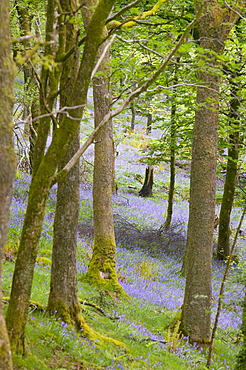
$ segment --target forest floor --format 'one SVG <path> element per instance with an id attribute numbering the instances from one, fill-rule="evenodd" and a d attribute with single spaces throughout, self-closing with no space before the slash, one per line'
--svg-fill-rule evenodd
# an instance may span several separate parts
<path id="1" fill-rule="evenodd" d="M 132 299 L 122 300 L 85 283 L 81 283 L 80 279 L 86 270 L 92 253 L 93 224 L 92 219 L 92 146 L 85 154 L 82 168 L 81 187 L 81 206 L 78 235 L 78 264 L 79 296 L 84 317 L 91 327 L 105 336 L 119 340 L 123 346 L 117 346 L 107 341 L 92 342 L 84 338 L 64 323 L 49 317 L 43 312 L 36 309 L 35 305 L 31 308 L 27 325 L 26 340 L 28 353 L 26 357 L 14 356 L 14 370 L 41 370 L 76 370 L 157 369 L 170 370 L 205 369 L 207 349 L 200 349 L 190 345 L 185 338 L 181 338 L 178 332 L 180 312 L 184 294 L 185 280 L 181 273 L 182 259 L 184 254 L 188 214 L 189 184 L 189 167 L 186 162 L 177 168 L 173 221 L 171 228 L 165 232 L 160 229 L 165 219 L 169 178 L 168 163 L 155 166 L 153 196 L 149 198 L 142 198 L 137 195 L 141 188 L 140 177 L 144 178 L 146 164 L 140 162 L 145 155 L 140 150 L 145 147 L 149 140 L 160 134 L 156 132 L 147 137 L 144 133 L 143 125 L 138 125 L 136 132 L 126 136 L 122 133 L 117 139 L 116 176 L 119 190 L 113 197 L 117 251 L 117 270 L 120 283 Z M 245 242 L 244 237 L 239 237 L 237 245 L 237 254 L 240 262 L 230 270 L 226 286 L 213 354 L 211 370 L 233 369 L 241 340 L 240 327 L 242 316 L 242 301 L 244 296 Z M 10 290 L 16 251 L 21 230 L 27 199 L 30 176 L 20 171 L 16 179 L 11 218 L 11 226 L 5 252 L 5 259 L 3 265 L 3 294 L 7 297 Z M 52 189 L 49 199 L 35 272 L 32 295 L 31 299 L 45 306 L 48 300 L 52 242 L 52 224 L 55 208 L 55 189 Z M 226 264 L 213 260 L 213 300 L 212 321 L 214 321 L 219 291 Z M 240 217 L 241 206 L 238 200 L 238 206 L 234 207 L 232 218 L 232 236 Z M 223 187 L 223 180 L 218 178 L 218 209 Z M 96 309 L 94 305 L 100 306 L 101 310 Z"/>

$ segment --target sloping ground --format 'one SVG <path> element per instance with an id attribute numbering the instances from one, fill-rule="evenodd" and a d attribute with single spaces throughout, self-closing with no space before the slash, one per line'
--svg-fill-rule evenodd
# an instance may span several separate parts
<path id="1" fill-rule="evenodd" d="M 143 156 L 139 147 L 135 146 L 136 140 L 132 143 L 132 139 L 127 137 L 124 141 L 120 142 L 117 148 L 119 153 L 116 159 L 116 178 L 119 184 L 119 191 L 113 198 L 115 222 L 115 231 L 118 254 L 117 259 L 118 271 L 121 283 L 130 295 L 141 300 L 143 304 L 151 303 L 169 308 L 176 309 L 183 303 L 185 280 L 180 274 L 185 247 L 186 231 L 188 219 L 188 210 L 187 189 L 189 185 L 189 174 L 187 170 L 177 169 L 176 182 L 179 193 L 175 195 L 172 227 L 164 232 L 161 228 L 164 222 L 167 203 L 167 192 L 169 177 L 168 164 L 164 164 L 161 169 L 156 166 L 154 178 L 157 184 L 154 188 L 154 196 L 150 198 L 142 198 L 137 195 L 142 185 L 136 180 L 136 174 L 144 176 L 146 164 L 140 162 Z M 244 289 L 239 277 L 241 267 L 235 267 L 229 277 L 225 293 L 222 311 L 219 324 L 220 328 L 237 330 L 241 322 L 242 309 L 241 304 L 243 297 Z M 214 261 L 213 298 L 213 317 L 214 317 L 220 284 L 223 276 L 224 264 Z M 91 241 L 93 234 L 93 227 L 91 219 L 86 218 L 80 221 L 79 232 L 81 237 L 87 235 Z M 81 193 L 83 207 L 91 210 L 91 189 L 85 184 Z M 239 210 L 235 209 L 232 218 L 233 227 L 236 227 L 239 217 Z M 245 249 L 245 241 L 242 237 L 238 243 L 241 250 Z M 141 133 L 142 140 L 146 137 Z"/>
<path id="2" fill-rule="evenodd" d="M 160 230 L 165 218 L 167 187 L 169 179 L 168 164 L 164 165 L 161 169 L 155 168 L 155 181 L 154 196 L 148 199 L 137 196 L 142 184 L 133 179 L 136 173 L 144 176 L 145 170 L 145 164 L 138 162 L 142 156 L 138 147 L 132 146 L 127 141 L 118 145 L 119 154 L 116 160 L 116 175 L 119 185 L 119 192 L 113 198 L 115 221 L 115 230 L 117 246 L 117 270 L 120 282 L 128 294 L 137 300 L 144 309 L 150 305 L 155 305 L 157 313 L 164 309 L 177 310 L 182 304 L 185 284 L 185 280 L 180 274 L 185 246 L 186 231 L 188 216 L 188 209 L 187 190 L 189 179 L 187 172 L 179 169 L 177 175 L 177 187 L 179 191 L 175 197 L 173 219 L 173 224 L 170 230 L 164 232 Z M 244 287 L 241 276 L 244 267 L 240 265 L 234 268 L 227 282 L 223 303 L 223 307 L 218 328 L 236 332 L 241 322 L 242 309 L 241 304 L 244 292 Z M 91 185 L 86 182 L 81 185 L 81 209 L 79 229 L 79 239 L 82 243 L 88 257 L 78 264 L 78 274 L 85 273 L 88 264 L 93 233 L 92 212 L 92 198 Z M 11 225 L 13 229 L 21 228 L 23 221 L 23 212 L 27 197 L 27 184 L 30 180 L 30 176 L 24 176 L 17 179 L 18 184 L 12 206 L 12 212 Z M 43 236 L 52 246 L 52 220 L 54 215 L 55 199 L 55 189 L 53 189 L 48 203 L 46 219 L 44 225 Z M 213 297 L 213 318 L 215 312 L 219 289 L 223 274 L 224 265 L 214 262 Z M 235 225 L 239 216 L 239 210 L 234 210 Z M 87 159 L 91 160 L 93 152 L 91 147 Z M 141 335 L 149 337 L 151 333 L 141 331 Z M 134 185 L 137 189 L 129 189 L 128 184 Z M 243 237 L 240 241 L 241 248 L 245 244 Z M 139 331 L 144 328 L 134 328 Z"/>

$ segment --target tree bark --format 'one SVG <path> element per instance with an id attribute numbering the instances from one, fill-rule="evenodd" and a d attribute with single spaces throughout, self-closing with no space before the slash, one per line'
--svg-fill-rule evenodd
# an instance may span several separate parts
<path id="1" fill-rule="evenodd" d="M 241 104 L 240 97 L 241 85 L 239 81 L 240 75 L 240 70 L 242 63 L 238 62 L 235 71 L 226 70 L 229 76 L 229 81 L 231 93 L 229 120 L 229 124 L 231 132 L 229 136 L 229 143 L 227 164 L 226 171 L 226 177 L 225 181 L 222 201 L 219 218 L 219 230 L 218 234 L 217 257 L 219 260 L 223 260 L 227 259 L 230 253 L 230 236 L 231 232 L 230 227 L 230 219 L 234 198 L 237 175 L 239 154 L 240 132 L 239 133 L 240 125 L 240 118 L 239 109 Z M 242 59 L 241 49 L 239 58 Z"/>
<path id="2" fill-rule="evenodd" d="M 58 183 L 57 200 L 55 217 L 54 222 L 54 233 L 51 276 L 50 291 L 47 310 L 50 314 L 60 318 L 65 322 L 73 325 L 78 329 L 83 329 L 83 324 L 77 294 L 77 275 L 76 260 L 77 240 L 79 205 L 79 161 L 70 171 L 64 180 Z M 70 159 L 79 146 L 79 135 L 77 135 L 66 155 L 61 162 L 61 168 Z"/>
<path id="3" fill-rule="evenodd" d="M 47 311 L 51 314 L 62 319 L 63 321 L 73 325 L 78 329 L 84 328 L 84 321 L 81 315 L 77 294 L 77 275 L 76 260 L 77 238 L 79 207 L 79 162 L 77 162 L 64 179 L 58 182 L 56 210 L 54 222 L 54 233 L 50 290 Z M 79 65 L 79 47 L 64 63 L 61 78 L 61 85 L 60 108 L 67 106 L 67 96 L 71 95 L 78 71 Z M 66 47 L 65 52 L 67 52 L 75 45 L 77 36 L 78 29 L 76 23 L 67 23 L 64 32 L 66 32 Z M 80 144 L 79 135 L 79 131 L 69 149 L 59 165 L 59 170 L 67 163 L 78 149 Z M 61 0 L 60 3 L 63 13 L 68 15 L 78 8 L 77 0 L 68 4 L 66 0 Z"/>
<path id="4" fill-rule="evenodd" d="M 204 51 L 199 61 L 203 66 L 198 72 L 198 82 L 206 87 L 197 89 L 197 104 L 193 136 L 191 171 L 190 188 L 190 201 L 186 256 L 185 257 L 186 283 L 185 294 L 182 312 L 181 327 L 184 334 L 189 337 L 190 341 L 203 345 L 210 341 L 210 314 L 212 290 L 212 245 L 214 225 L 216 178 L 218 108 L 219 75 L 213 71 L 219 69 L 219 63 L 216 54 L 222 54 L 224 49 L 224 43 L 230 31 L 238 16 L 227 8 L 220 8 L 216 0 L 203 0 L 204 14 L 198 22 L 200 45 Z M 195 2 L 197 9 L 201 2 Z"/>
<path id="5" fill-rule="evenodd" d="M 61 160 L 67 151 L 77 133 L 79 126 L 79 119 L 81 119 L 89 85 L 98 50 L 99 45 L 102 39 L 102 33 L 105 23 L 114 3 L 114 0 L 101 0 L 96 8 L 89 25 L 80 67 L 76 81 L 73 89 L 73 93 L 68 99 L 68 103 L 69 107 L 78 106 L 82 108 L 70 109 L 68 112 L 74 119 L 71 125 L 71 120 L 65 114 L 59 127 L 55 130 L 52 141 L 50 146 L 45 154 L 41 154 L 37 160 L 35 169 L 29 192 L 28 202 L 20 243 L 14 273 L 10 300 L 6 319 L 12 347 L 13 351 L 23 353 L 24 336 L 32 284 L 34 269 L 45 210 L 45 206 L 54 175 Z"/>
<path id="6" fill-rule="evenodd" d="M 115 153 L 114 148 L 112 120 L 109 120 L 100 132 L 95 139 L 94 167 L 93 178 L 93 209 L 94 231 L 94 241 L 92 258 L 89 264 L 88 271 L 85 278 L 97 285 L 107 286 L 108 288 L 120 290 L 120 288 L 117 277 L 116 270 L 116 247 L 114 229 L 112 194 L 114 186 L 114 157 Z M 100 74 L 93 79 L 94 120 L 95 129 L 106 114 L 110 112 L 111 99 L 110 76 L 110 54 L 108 49 L 98 70 Z M 105 42 L 99 49 L 99 58 L 105 46 Z M 104 30 L 104 37 L 108 36 L 106 28 Z"/>
<path id="7" fill-rule="evenodd" d="M 39 99 L 38 88 L 36 79 L 33 67 L 29 61 L 28 61 L 22 65 L 24 77 L 24 106 L 23 111 L 24 129 L 25 133 L 29 138 L 29 168 L 30 173 L 32 172 L 34 152 L 35 145 L 38 125 L 38 120 L 33 121 L 33 119 L 39 116 Z M 26 36 L 31 34 L 31 25 L 32 17 L 28 8 L 20 5 L 16 2 L 16 7 L 18 16 L 20 31 L 21 36 Z M 31 48 L 31 42 L 27 39 L 22 41 L 23 49 L 27 50 Z"/>
<path id="8" fill-rule="evenodd" d="M 175 184 L 175 167 L 176 147 L 175 149 L 176 141 L 176 130 L 175 123 L 176 107 L 176 103 L 172 102 L 171 114 L 170 143 L 170 179 L 168 197 L 168 201 L 167 214 L 166 219 L 164 224 L 164 228 L 169 228 L 171 224 L 172 219 L 173 207 L 173 203 Z"/>
<path id="9" fill-rule="evenodd" d="M 131 102 L 130 106 L 131 114 L 131 129 L 134 133 L 135 126 L 135 124 L 136 112 L 134 102 Z"/>
<path id="10" fill-rule="evenodd" d="M 142 197 L 150 197 L 152 196 L 153 180 L 153 170 L 154 172 L 153 166 L 148 165 L 146 169 L 145 178 L 143 186 L 139 192 L 139 195 Z"/>
<path id="11" fill-rule="evenodd" d="M 167 214 L 166 219 L 164 223 L 164 228 L 169 228 L 171 224 L 172 220 L 173 206 L 173 202 L 175 186 L 175 177 L 176 173 L 175 169 L 176 149 L 176 115 L 177 105 L 175 99 L 175 95 L 173 95 L 172 98 L 171 110 L 170 131 L 170 180 L 168 196 L 168 201 Z M 180 57 L 176 57 L 177 63 L 174 72 L 173 84 L 177 84 L 178 82 L 178 78 L 177 74 L 178 70 L 178 65 L 180 61 Z"/>
<path id="12" fill-rule="evenodd" d="M 0 10 L 0 22 L 1 26 L 0 33 L 0 89 L 1 93 L 0 98 L 0 177 L 0 262 L 0 369 L 8 370 L 12 370 L 12 365 L 10 345 L 4 317 L 2 299 L 2 260 L 4 251 L 4 247 L 8 231 L 9 223 L 10 207 L 12 196 L 13 185 L 15 170 L 15 160 L 12 125 L 12 111 L 14 99 L 13 95 L 14 89 L 14 73 L 15 69 L 11 54 L 11 45 L 9 25 L 9 4 L 8 0 L 2 0 Z"/>
<path id="13" fill-rule="evenodd" d="M 152 124 L 152 113 L 148 113 L 147 117 L 146 130 L 146 134 L 147 136 L 150 132 L 151 134 Z"/>

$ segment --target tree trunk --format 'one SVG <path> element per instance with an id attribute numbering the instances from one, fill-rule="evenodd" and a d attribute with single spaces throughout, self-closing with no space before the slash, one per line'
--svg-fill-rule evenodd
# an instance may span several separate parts
<path id="1" fill-rule="evenodd" d="M 164 228 L 169 228 L 171 224 L 172 219 L 173 207 L 173 202 L 175 186 L 175 168 L 176 146 L 176 115 L 177 105 L 175 99 L 175 95 L 173 95 L 172 98 L 171 112 L 170 133 L 170 180 L 168 196 L 168 201 L 167 214 L 166 219 L 164 223 Z M 178 65 L 180 61 L 180 57 L 177 57 L 177 63 L 175 66 L 173 82 L 173 84 L 177 84 L 178 82 L 178 78 L 177 74 L 178 70 Z"/>
<path id="2" fill-rule="evenodd" d="M 27 60 L 22 66 L 24 77 L 24 99 L 23 103 L 24 105 L 23 110 L 24 130 L 25 134 L 29 136 L 29 166 L 28 171 L 32 172 L 33 161 L 34 151 L 36 139 L 36 135 L 38 124 L 38 120 L 33 121 L 39 114 L 38 88 L 37 83 L 32 64 Z M 20 33 L 21 36 L 26 36 L 31 35 L 31 28 L 32 17 L 29 12 L 29 8 L 22 5 L 18 5 L 17 0 L 15 3 L 17 11 L 19 23 Z M 31 49 L 31 42 L 27 39 L 23 39 L 22 44 L 25 50 Z"/>
<path id="3" fill-rule="evenodd" d="M 8 308 L 6 320 L 13 351 L 23 353 L 24 347 L 24 336 L 32 284 L 34 269 L 45 210 L 45 206 L 54 175 L 61 160 L 67 151 L 77 133 L 79 126 L 79 119 L 81 119 L 93 68 L 98 50 L 98 46 L 102 39 L 102 33 L 105 22 L 114 4 L 114 0 L 101 0 L 96 8 L 89 25 L 80 67 L 77 78 L 75 82 L 72 95 L 68 97 L 68 103 L 69 107 L 78 106 L 81 108 L 71 109 L 68 112 L 74 119 L 71 125 L 71 121 L 66 114 L 60 124 L 59 129 L 55 130 L 52 142 L 46 153 L 39 156 L 36 161 L 36 166 L 30 188 L 26 213 L 14 273 L 10 300 Z"/>
<path id="4" fill-rule="evenodd" d="M 230 250 L 230 219 L 234 198 L 237 175 L 239 151 L 239 146 L 240 136 L 239 132 L 240 120 L 239 112 L 240 104 L 240 98 L 239 96 L 241 89 L 240 83 L 238 82 L 239 70 L 234 72 L 230 82 L 231 88 L 231 96 L 230 105 L 229 122 L 230 128 L 233 132 L 229 136 L 229 146 L 226 172 L 226 176 L 222 201 L 219 218 L 219 227 L 217 251 L 217 258 L 220 260 L 225 260 L 229 256 Z M 236 77 L 236 82 L 232 80 Z"/>
<path id="5" fill-rule="evenodd" d="M 190 188 L 190 200 L 187 245 L 185 260 L 185 268 L 187 277 L 186 282 L 185 294 L 182 312 L 181 327 L 184 334 L 189 337 L 190 341 L 202 345 L 208 343 L 210 339 L 210 314 L 212 290 L 212 245 L 214 225 L 216 178 L 218 108 L 219 75 L 214 73 L 214 69 L 219 69 L 219 63 L 214 53 L 221 54 L 224 48 L 224 43 L 228 36 L 229 32 L 238 16 L 226 8 L 220 8 L 217 1 L 203 0 L 204 14 L 198 22 L 200 45 L 205 52 L 200 58 L 200 63 L 205 66 L 198 71 L 198 82 L 206 87 L 199 87 L 197 91 L 197 104 L 193 136 Z M 200 2 L 195 2 L 196 7 L 200 6 Z"/>
<path id="6" fill-rule="evenodd" d="M 50 314 L 54 314 L 65 322 L 73 325 L 79 330 L 84 328 L 84 321 L 81 315 L 77 294 L 77 277 L 76 260 L 77 238 L 79 207 L 79 160 L 70 171 L 66 177 L 58 183 L 57 200 L 54 224 L 54 234 L 52 260 L 50 291 L 47 310 Z M 73 85 L 77 75 L 79 66 L 79 48 L 72 54 L 64 64 L 61 79 L 61 86 L 63 86 L 60 99 L 60 108 L 67 106 L 67 96 L 72 94 Z M 78 30 L 76 23 L 67 23 L 64 32 L 66 32 L 66 53 L 75 45 Z M 60 170 L 68 162 L 78 149 L 80 144 L 79 135 L 79 131 L 59 166 Z M 70 14 L 78 7 L 78 3 L 69 4 L 63 0 L 60 3 L 64 14 Z"/>
<path id="7" fill-rule="evenodd" d="M 146 134 L 147 136 L 150 132 L 151 134 L 152 124 L 152 113 L 148 113 L 147 118 L 146 130 Z"/>
<path id="8" fill-rule="evenodd" d="M 114 157 L 115 153 L 114 149 L 112 120 L 109 120 L 97 136 L 95 142 L 93 182 L 93 209 L 94 231 L 94 238 L 93 253 L 86 276 L 86 279 L 97 285 L 107 286 L 114 289 L 119 289 L 120 287 L 118 283 L 116 271 L 116 247 L 114 229 L 113 209 L 112 202 L 112 193 L 114 185 Z M 95 128 L 99 124 L 102 119 L 110 110 L 111 99 L 110 78 L 110 56 L 108 50 L 99 68 L 100 76 L 96 76 L 93 80 L 94 118 Z M 104 51 L 105 43 L 99 48 L 99 56 Z M 106 28 L 103 36 L 107 35 Z"/>
<path id="9" fill-rule="evenodd" d="M 32 176 L 35 175 L 44 156 L 47 143 L 48 136 L 51 129 L 52 118 L 54 124 L 54 118 L 50 114 L 52 111 L 56 97 L 56 93 L 59 87 L 60 71 L 61 70 L 60 65 L 53 69 L 49 70 L 43 64 L 40 76 L 41 85 L 39 89 L 39 106 L 40 114 L 44 116 L 35 124 L 35 129 L 37 129 L 37 136 L 31 143 L 30 151 L 31 149 Z M 64 39 L 65 35 L 58 37 L 57 31 L 55 33 L 57 18 L 56 16 L 57 12 L 57 2 L 53 0 L 48 0 L 46 12 L 46 27 L 45 31 L 46 37 L 44 51 L 44 55 L 47 55 L 55 60 L 58 52 L 65 48 Z M 61 28 L 62 17 L 58 17 L 60 35 L 62 27 Z M 36 136 L 31 127 L 31 136 Z M 55 41 L 59 38 L 59 44 Z"/>
<path id="10" fill-rule="evenodd" d="M 12 198 L 12 194 L 15 169 L 15 160 L 12 125 L 12 111 L 14 99 L 13 95 L 14 83 L 14 65 L 11 54 L 11 46 L 9 24 L 9 4 L 8 0 L 4 0 L 1 2 L 0 13 L 0 22 L 1 26 L 0 37 L 0 89 L 1 93 L 0 98 L 0 177 L 0 262 L 0 369 L 8 370 L 12 370 L 12 364 L 10 346 L 7 330 L 4 317 L 2 299 L 2 260 L 4 251 L 4 247 L 8 231 L 9 223 L 10 206 Z"/>
<path id="11" fill-rule="evenodd" d="M 135 125 L 136 111 L 135 109 L 134 102 L 131 102 L 130 106 L 131 114 L 131 131 L 133 131 L 134 133 Z"/>
<path id="12" fill-rule="evenodd" d="M 176 132 L 175 121 L 176 107 L 176 103 L 172 102 L 171 117 L 171 125 L 170 146 L 170 179 L 168 197 L 168 201 L 167 214 L 166 219 L 164 224 L 164 228 L 169 228 L 171 224 L 172 219 L 173 207 L 173 202 L 175 186 L 175 157 L 176 147 L 175 149 L 176 141 Z"/>
<path id="13" fill-rule="evenodd" d="M 150 197 L 152 196 L 153 180 L 153 170 L 154 172 L 153 166 L 148 165 L 146 169 L 145 176 L 145 178 L 144 183 L 142 188 L 139 192 L 139 195 L 142 197 Z"/>
<path id="14" fill-rule="evenodd" d="M 63 321 L 73 325 L 78 329 L 83 328 L 83 322 L 81 323 L 82 318 L 80 314 L 80 309 L 77 294 L 77 278 L 76 259 L 77 239 L 79 204 L 79 161 L 69 172 L 65 179 L 58 183 L 57 200 L 54 224 L 54 233 L 51 276 L 50 291 L 47 311 L 51 314 L 62 319 Z M 79 147 L 79 136 L 77 135 L 66 155 L 61 162 L 60 167 L 66 164 Z"/>

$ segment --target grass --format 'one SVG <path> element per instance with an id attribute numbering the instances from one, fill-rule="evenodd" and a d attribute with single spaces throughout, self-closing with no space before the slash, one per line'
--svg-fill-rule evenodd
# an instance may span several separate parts
<path id="1" fill-rule="evenodd" d="M 156 186 L 153 198 L 143 199 L 138 197 L 137 192 L 130 192 L 124 182 L 141 187 L 134 176 L 136 172 L 144 175 L 145 165 L 139 163 L 139 156 L 134 151 L 129 154 L 129 160 L 126 167 L 121 163 L 122 169 L 119 194 L 113 197 L 117 245 L 117 270 L 120 283 L 131 298 L 130 300 L 115 300 L 105 292 L 80 281 L 80 277 L 85 273 L 92 253 L 92 213 L 91 186 L 85 183 L 81 187 L 81 205 L 77 260 L 78 282 L 78 294 L 81 301 L 82 314 L 91 328 L 103 335 L 120 341 L 124 346 L 117 346 L 109 342 L 91 342 L 59 320 L 50 317 L 40 310 L 35 310 L 35 305 L 30 307 L 26 331 L 26 347 L 27 355 L 23 357 L 15 355 L 13 359 L 15 370 L 89 370 L 104 369 L 108 370 L 127 369 L 149 370 L 156 369 L 170 370 L 205 369 L 207 350 L 191 346 L 178 332 L 185 282 L 180 273 L 184 250 L 188 208 L 187 196 L 188 192 L 187 174 L 182 170 L 178 169 L 174 209 L 174 223 L 168 235 L 159 233 L 158 229 L 163 223 L 165 212 L 163 201 L 163 184 L 167 184 L 168 179 L 167 166 L 156 171 Z M 215 344 L 211 369 L 216 370 L 233 369 L 240 342 L 241 301 L 244 293 L 243 276 L 246 267 L 242 257 L 230 272 Z M 9 297 L 17 246 L 26 205 L 29 176 L 18 174 L 12 208 L 11 225 L 3 265 L 3 295 Z M 52 191 L 48 204 L 35 272 L 31 299 L 43 306 L 47 304 L 49 292 L 51 251 L 52 247 L 52 223 L 55 207 L 55 190 Z M 214 318 L 219 287 L 223 272 L 223 264 L 214 262 L 213 277 L 213 288 L 214 300 L 212 318 Z M 242 237 L 239 242 L 240 252 L 244 257 L 243 250 L 246 242 Z M 235 225 L 239 217 L 237 209 L 232 216 Z M 103 310 L 104 315 L 92 305 L 97 305 Z"/>
<path id="2" fill-rule="evenodd" d="M 132 299 L 116 302 L 104 292 L 84 283 L 79 283 L 79 298 L 83 301 L 98 304 L 108 316 L 103 316 L 98 310 L 84 304 L 81 305 L 83 315 L 87 322 L 93 329 L 102 334 L 118 340 L 124 344 L 123 348 L 110 343 L 98 344 L 85 339 L 61 322 L 31 308 L 27 325 L 26 336 L 26 348 L 28 353 L 26 357 L 14 356 L 14 369 L 32 370 L 71 369 L 162 369 L 169 370 L 204 369 L 206 358 L 206 350 L 201 351 L 189 345 L 185 339 L 180 338 L 177 329 L 179 324 L 180 308 L 184 286 L 183 278 L 179 275 L 180 263 L 168 255 L 164 256 L 160 254 L 159 258 L 149 256 L 139 247 L 131 249 L 119 247 L 118 254 L 117 267 L 123 286 Z M 220 329 L 216 340 L 213 361 L 211 369 L 232 369 L 238 347 L 234 342 L 238 340 L 239 328 Z M 49 290 L 50 266 L 48 262 L 36 265 L 31 299 L 45 306 L 47 302 Z M 78 273 L 80 277 L 86 269 L 91 253 L 91 240 L 89 235 L 79 239 L 78 256 Z M 3 288 L 7 293 L 10 289 L 14 263 L 8 260 L 4 261 Z M 52 231 L 47 229 L 40 245 L 39 258 L 49 259 L 51 243 L 49 237 Z M 238 282 L 234 280 L 236 274 L 233 270 L 230 283 L 236 289 Z M 217 268 L 215 279 L 219 280 L 221 276 L 221 269 Z"/>

